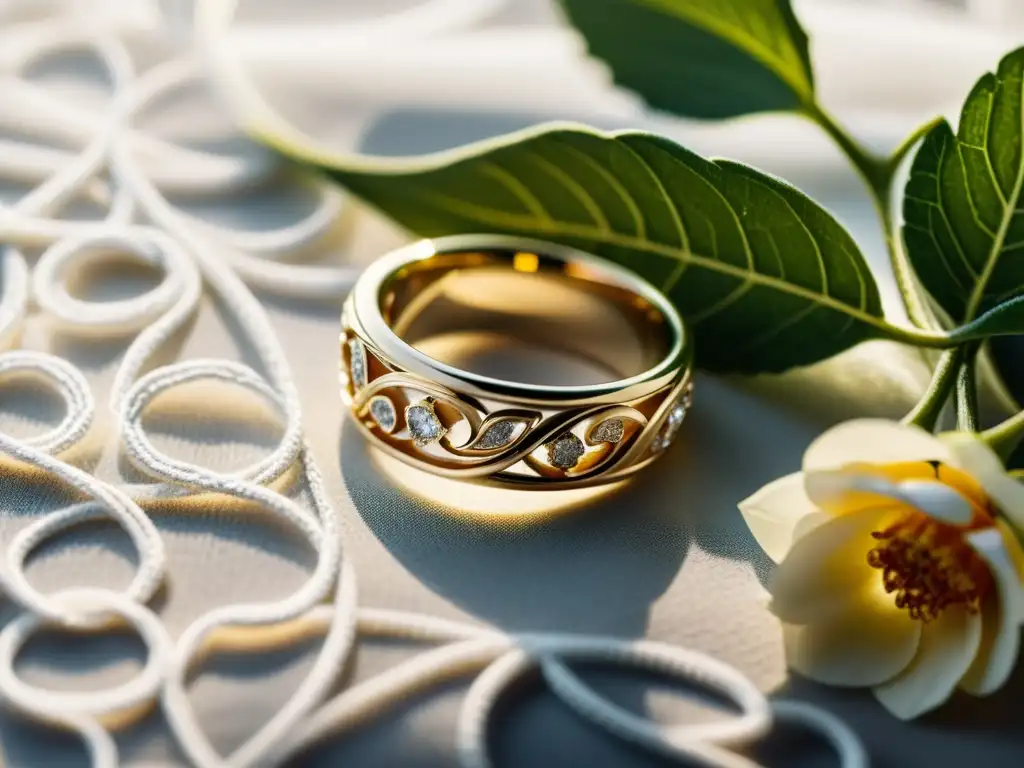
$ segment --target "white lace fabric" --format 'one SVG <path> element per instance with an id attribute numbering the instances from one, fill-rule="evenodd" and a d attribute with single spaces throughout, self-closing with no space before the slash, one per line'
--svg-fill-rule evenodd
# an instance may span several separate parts
<path id="1" fill-rule="evenodd" d="M 230 199 L 278 170 L 273 158 L 255 147 L 230 157 L 178 145 L 136 128 L 137 114 L 205 75 L 190 53 L 139 71 L 116 23 L 84 21 L 80 5 L 72 3 L 48 18 L 6 25 L 0 32 L 0 96 L 5 124 L 20 126 L 28 137 L 0 140 L 0 177 L 32 188 L 1 212 L 0 375 L 32 375 L 54 389 L 66 403 L 66 416 L 54 429 L 26 440 L 0 433 L 0 450 L 10 459 L 34 467 L 75 492 L 81 501 L 38 517 L 11 538 L 0 560 L 0 598 L 17 606 L 20 614 L 0 632 L 0 704 L 23 715 L 79 734 L 95 768 L 120 765 L 112 728 L 128 728 L 155 704 L 187 761 L 203 768 L 284 765 L 313 743 L 334 738 L 437 684 L 458 677 L 473 679 L 456 724 L 457 757 L 465 768 L 491 766 L 486 729 L 496 702 L 516 679 L 537 667 L 553 694 L 597 728 L 689 765 L 755 766 L 736 749 L 765 735 L 777 720 L 792 720 L 819 731 L 833 743 L 844 767 L 868 764 L 860 742 L 842 722 L 820 709 L 794 702 L 772 702 L 741 672 L 702 653 L 660 642 L 553 633 L 511 634 L 492 627 L 361 605 L 345 524 L 328 495 L 304 435 L 302 405 L 280 338 L 252 289 L 311 299 L 342 296 L 356 276 L 353 267 L 300 266 L 286 259 L 333 227 L 343 203 L 338 191 L 316 182 L 317 207 L 298 224 L 260 233 L 234 230 L 197 219 L 171 203 L 172 196 L 193 192 Z M 281 599 L 222 605 L 202 615 L 173 637 L 152 602 L 163 584 L 173 582 L 162 534 L 146 510 L 152 503 L 215 494 L 253 503 L 301 536 L 316 554 L 315 566 L 297 590 Z M 288 636 L 322 635 L 314 662 L 297 689 L 272 718 L 229 755 L 218 755 L 187 697 L 188 676 L 215 644 L 219 649 L 272 647 Z M 143 414 L 157 396 L 192 382 L 212 380 L 247 390 L 279 414 L 286 427 L 274 451 L 248 467 L 228 473 L 178 459 L 159 449 L 144 429 Z M 16 656 L 38 630 L 101 632 L 129 626 L 147 647 L 146 664 L 129 682 L 89 692 L 50 690 L 28 684 L 18 674 Z M 138 556 L 131 584 L 120 591 L 85 585 L 44 594 L 25 577 L 25 561 L 44 543 L 68 529 L 98 518 L 114 521 L 128 536 Z M 713 723 L 664 725 L 639 717 L 596 693 L 568 664 L 580 660 L 634 667 L 698 683 L 734 701 L 739 714 Z M 108 392 L 94 393 L 80 370 L 61 357 L 20 347 L 20 329 L 31 312 L 93 337 L 133 335 Z M 258 356 L 258 369 L 225 359 L 185 359 L 153 368 L 154 355 L 193 319 L 204 295 L 214 296 Z M 40 60 L 67 51 L 87 50 L 100 62 L 113 88 L 102 114 L 68 102 L 25 74 Z M 103 302 L 78 299 L 66 288 L 73 275 L 112 250 L 149 264 L 163 273 L 160 285 L 134 298 Z M 73 453 L 94 423 L 97 394 L 112 416 L 121 453 L 152 482 L 142 484 L 102 480 L 74 463 Z M 333 691 L 361 637 L 403 638 L 427 645 L 421 653 L 364 682 Z M 67 205 L 80 198 L 102 206 L 107 214 L 99 221 L 70 218 Z M 276 488 L 276 482 L 297 467 L 310 504 Z M 31 263 L 25 252 L 36 249 L 42 254 Z"/>

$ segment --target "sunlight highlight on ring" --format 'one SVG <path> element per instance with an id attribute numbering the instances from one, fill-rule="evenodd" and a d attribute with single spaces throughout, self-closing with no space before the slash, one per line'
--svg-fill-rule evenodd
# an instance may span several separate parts
<path id="1" fill-rule="evenodd" d="M 454 515 L 471 515 L 485 522 L 489 519 L 498 522 L 521 517 L 551 517 L 575 511 L 585 514 L 585 507 L 599 499 L 619 491 L 629 480 L 616 484 L 538 493 L 475 485 L 425 472 L 388 456 L 381 451 L 371 449 L 369 453 L 375 466 L 395 485 Z"/>

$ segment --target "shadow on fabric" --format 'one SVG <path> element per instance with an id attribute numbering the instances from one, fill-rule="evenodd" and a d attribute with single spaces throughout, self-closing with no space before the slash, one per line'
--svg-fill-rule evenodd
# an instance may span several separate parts
<path id="1" fill-rule="evenodd" d="M 566 492 L 547 493 L 480 488 L 430 476 L 378 455 L 352 434 L 339 442 L 342 474 L 354 504 L 366 524 L 399 562 L 423 583 L 468 612 L 509 631 L 554 631 L 643 636 L 648 606 L 665 591 L 682 564 L 691 542 L 683 508 L 671 491 L 674 484 L 671 458 L 644 475 L 643 481 L 601 493 L 560 501 L 554 498 Z M 503 515 L 467 512 L 480 508 L 481 494 L 500 500 Z M 519 517 L 513 513 L 517 502 L 526 510 Z"/>

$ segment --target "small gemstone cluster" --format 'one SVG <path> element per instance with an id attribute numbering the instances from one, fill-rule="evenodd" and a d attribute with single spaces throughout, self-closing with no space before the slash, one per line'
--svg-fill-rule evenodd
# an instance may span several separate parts
<path id="1" fill-rule="evenodd" d="M 368 370 L 366 353 L 362 342 L 355 338 L 348 340 L 349 357 L 350 379 L 354 390 L 357 391 L 365 386 L 368 382 Z"/>
<path id="2" fill-rule="evenodd" d="M 429 400 L 422 400 L 418 403 L 405 407 L 405 419 L 411 436 L 416 444 L 421 447 L 438 441 L 446 434 L 447 430 L 435 413 L 433 403 Z"/>
<path id="3" fill-rule="evenodd" d="M 568 431 L 559 435 L 553 440 L 546 444 L 549 463 L 558 468 L 564 470 L 573 469 L 585 452 L 585 447 L 583 443 L 574 433 Z"/>
<path id="4" fill-rule="evenodd" d="M 652 443 L 652 451 L 664 451 L 672 444 L 692 403 L 692 383 L 689 383 L 684 389 L 669 412 L 668 416 L 660 432 Z"/>
<path id="5" fill-rule="evenodd" d="M 397 424 L 397 413 L 393 403 L 387 396 L 375 396 L 370 400 L 369 409 L 371 415 L 382 431 L 389 434 L 394 431 Z"/>
<path id="6" fill-rule="evenodd" d="M 525 423 L 517 420 L 506 419 L 508 420 L 499 421 L 491 425 L 486 429 L 477 442 L 474 447 L 480 449 L 487 450 L 499 448 L 504 446 L 511 442 L 513 436 L 518 426 Z"/>
<path id="7" fill-rule="evenodd" d="M 421 447 L 440 441 L 449 431 L 438 417 L 431 397 L 405 407 L 404 417 L 410 436 L 417 446 Z M 567 429 L 545 444 L 548 462 L 554 467 L 567 472 L 575 467 L 586 452 L 586 444 L 576 435 Z M 672 444 L 692 403 L 692 383 L 688 383 L 671 407 L 660 431 L 653 441 L 651 449 L 656 452 L 664 451 Z M 519 428 L 528 424 L 521 419 L 505 418 L 490 424 L 472 447 L 481 450 L 494 450 L 510 444 Z M 348 376 L 342 375 L 356 392 L 368 384 L 368 358 L 363 342 L 353 337 L 347 343 L 349 357 Z M 376 395 L 369 400 L 368 412 L 382 433 L 392 434 L 398 426 L 398 414 L 394 402 L 386 395 Z M 617 444 L 625 438 L 625 425 L 621 418 L 608 418 L 595 425 L 586 436 L 589 444 Z"/>
<path id="8" fill-rule="evenodd" d="M 404 413 L 406 425 L 414 442 L 420 447 L 439 441 L 448 431 L 435 413 L 432 401 L 427 398 L 406 408 Z M 364 345 L 358 338 L 350 338 L 347 343 L 349 355 L 348 380 L 355 393 L 368 385 L 368 356 Z M 376 395 L 370 399 L 368 406 L 369 413 L 378 428 L 387 435 L 393 433 L 398 425 L 398 414 L 394 402 L 386 395 Z"/>

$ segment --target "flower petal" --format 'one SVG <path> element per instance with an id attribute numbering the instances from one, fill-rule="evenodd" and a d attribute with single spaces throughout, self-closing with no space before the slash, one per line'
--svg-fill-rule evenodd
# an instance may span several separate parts
<path id="1" fill-rule="evenodd" d="M 862 511 L 830 520 L 816 527 L 794 543 L 787 556 L 774 572 L 769 586 L 772 597 L 771 610 L 786 623 L 803 624 L 818 621 L 843 609 L 845 602 L 873 578 L 880 580 L 880 575 L 867 563 L 867 553 L 876 543 L 870 533 L 885 526 L 891 511 L 883 509 Z"/>
<path id="2" fill-rule="evenodd" d="M 1003 519 L 998 517 L 995 521 L 995 525 L 1002 535 L 1002 540 L 1018 580 L 1018 586 L 1014 590 L 1017 594 L 1017 613 L 1019 621 L 1024 625 L 1024 546 L 1013 528 Z"/>
<path id="3" fill-rule="evenodd" d="M 832 519 L 832 516 L 820 511 L 817 511 L 813 513 L 805 516 L 799 520 L 793 531 L 793 542 L 797 541 L 802 538 L 816 528 Z"/>
<path id="4" fill-rule="evenodd" d="M 839 516 L 882 506 L 890 506 L 895 502 L 890 497 L 895 485 L 885 479 L 873 474 L 869 465 L 854 464 L 842 469 L 834 470 L 812 470 L 804 473 L 804 485 L 807 496 L 815 506 L 832 515 Z"/>
<path id="5" fill-rule="evenodd" d="M 970 523 L 974 514 L 971 502 L 954 488 L 937 480 L 911 479 L 895 482 L 854 465 L 851 469 L 831 471 L 818 470 L 805 473 L 805 488 L 808 498 L 821 509 L 840 516 L 861 509 L 887 505 L 902 504 L 918 510 L 944 523 L 961 526 Z"/>
<path id="6" fill-rule="evenodd" d="M 914 659 L 921 635 L 921 623 L 910 618 L 907 612 L 896 607 L 891 597 L 883 592 L 878 584 L 871 583 L 855 593 L 855 598 L 845 603 L 842 610 L 820 622 L 803 626 L 784 624 L 787 663 L 794 669 L 809 678 L 829 685 L 855 687 L 880 685 L 898 674 Z"/>
<path id="7" fill-rule="evenodd" d="M 803 467 L 805 471 L 819 469 L 835 469 L 853 462 L 887 463 L 920 460 L 947 460 L 949 452 L 942 442 L 929 433 L 917 427 L 882 419 L 859 419 L 842 423 L 825 432 L 810 445 L 804 456 Z"/>
<path id="8" fill-rule="evenodd" d="M 852 471 L 856 468 L 866 473 L 882 477 L 894 482 L 900 482 L 910 480 L 919 480 L 938 481 L 953 488 L 978 507 L 985 507 L 988 503 L 988 497 L 979 483 L 970 475 L 949 461 L 929 460 L 916 460 L 882 464 L 863 463 L 847 465 L 845 469 Z"/>
<path id="9" fill-rule="evenodd" d="M 982 642 L 976 658 L 961 681 L 961 688 L 976 696 L 988 695 L 1001 687 L 1012 671 L 1017 659 L 1020 643 L 1020 602 L 1021 582 L 1003 539 L 1004 533 L 998 528 L 990 528 L 969 534 L 965 538 L 978 554 L 988 564 L 996 585 L 994 593 L 989 595 L 982 607 Z"/>
<path id="10" fill-rule="evenodd" d="M 974 513 L 970 501 L 953 488 L 941 482 L 925 480 L 907 480 L 896 484 L 901 499 L 920 511 L 939 521 L 952 525 L 962 526 L 970 523 Z"/>
<path id="11" fill-rule="evenodd" d="M 804 492 L 803 480 L 799 472 L 778 479 L 765 486 L 738 505 L 746 523 L 758 543 L 768 556 L 778 563 L 785 557 L 794 539 L 794 532 L 801 519 L 817 511 Z"/>
<path id="12" fill-rule="evenodd" d="M 936 620 L 922 627 L 921 641 L 914 659 L 908 667 L 894 678 L 874 688 L 874 694 L 890 713 L 903 720 L 910 720 L 940 705 L 947 700 L 971 665 L 978 651 L 982 634 L 982 620 L 980 614 L 968 612 L 963 606 L 952 606 L 941 613 Z"/>
<path id="13" fill-rule="evenodd" d="M 949 433 L 940 438 L 948 446 L 958 464 L 975 478 L 1009 521 L 1020 530 L 1024 530 L 1024 485 L 1008 475 L 998 456 L 981 440 L 977 436 L 964 433 Z"/>

